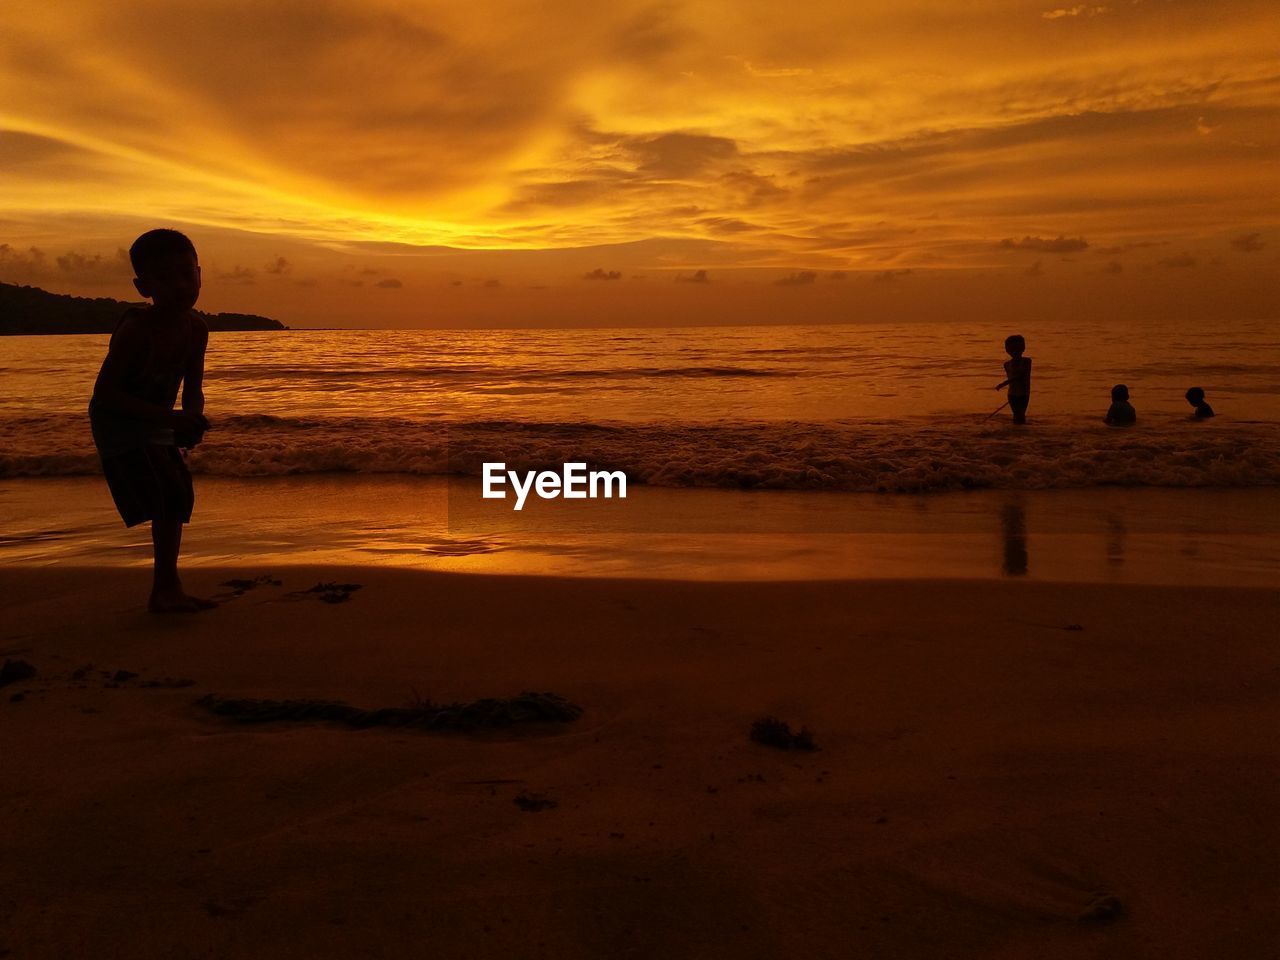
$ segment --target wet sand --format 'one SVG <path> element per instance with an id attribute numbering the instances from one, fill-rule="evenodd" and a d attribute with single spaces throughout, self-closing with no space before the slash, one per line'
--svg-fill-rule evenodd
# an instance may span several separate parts
<path id="1" fill-rule="evenodd" d="M 190 619 L 145 615 L 145 570 L 0 567 L 0 652 L 36 666 L 37 677 L 0 688 L 5 790 L 0 805 L 0 954 L 16 957 L 937 957 L 1260 957 L 1272 954 L 1280 928 L 1280 784 L 1277 780 L 1280 660 L 1274 641 L 1280 595 L 1268 590 L 998 581 L 707 583 L 436 574 L 376 567 L 258 567 L 194 569 L 187 586 L 211 594 L 223 580 L 269 572 L 280 578 Z M 559 693 L 585 710 L 575 723 L 466 735 L 306 724 L 241 726 L 196 707 L 200 695 L 340 699 L 362 708 L 511 695 L 528 689 Z M 817 752 L 783 752 L 749 741 L 751 722 L 767 713 L 812 730 Z M 363 584 L 342 604 L 290 593 L 324 580 Z"/>

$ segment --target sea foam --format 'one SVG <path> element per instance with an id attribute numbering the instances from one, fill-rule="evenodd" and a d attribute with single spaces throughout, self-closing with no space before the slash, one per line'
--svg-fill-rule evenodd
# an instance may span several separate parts
<path id="1" fill-rule="evenodd" d="M 975 488 L 1056 489 L 1116 485 L 1176 487 L 1242 487 L 1280 484 L 1280 423 L 1152 421 L 1126 431 L 1065 420 L 1043 420 L 1019 430 L 1000 420 L 983 423 L 973 418 L 909 421 L 658 423 L 478 421 L 458 423 L 406 419 L 248 415 L 217 419 L 205 442 L 188 457 L 194 473 L 242 477 L 319 473 L 345 473 L 480 476 L 485 462 L 502 461 L 515 471 L 558 469 L 564 462 L 585 462 L 593 469 L 623 470 L 632 483 L 671 487 L 740 488 L 840 491 L 926 492 Z M 60 414 L 46 417 L 0 417 L 0 478 L 98 474 L 100 466 L 84 417 Z"/>

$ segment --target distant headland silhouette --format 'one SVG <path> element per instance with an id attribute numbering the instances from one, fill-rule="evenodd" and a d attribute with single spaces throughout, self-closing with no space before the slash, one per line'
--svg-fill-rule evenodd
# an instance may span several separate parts
<path id="1" fill-rule="evenodd" d="M 108 298 L 88 298 L 52 293 L 37 287 L 0 282 L 0 335 L 110 334 L 127 307 L 141 305 Z M 210 314 L 194 311 L 204 319 L 210 331 L 276 331 L 289 329 L 277 320 L 256 315 L 233 313 Z"/>

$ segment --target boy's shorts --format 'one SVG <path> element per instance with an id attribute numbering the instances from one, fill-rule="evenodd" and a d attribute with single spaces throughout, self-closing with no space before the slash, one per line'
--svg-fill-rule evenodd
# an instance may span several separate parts
<path id="1" fill-rule="evenodd" d="M 103 471 L 116 506 L 127 528 L 158 519 L 176 519 L 183 523 L 189 522 L 194 504 L 194 493 L 191 477 L 179 448 L 173 445 L 149 443 L 118 452 L 100 455 Z"/>

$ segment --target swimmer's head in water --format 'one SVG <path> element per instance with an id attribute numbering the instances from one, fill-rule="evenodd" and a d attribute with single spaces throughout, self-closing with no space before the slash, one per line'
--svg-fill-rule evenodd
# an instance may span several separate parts
<path id="1" fill-rule="evenodd" d="M 1005 349 L 1008 354 L 1013 357 L 1019 357 L 1026 351 L 1025 338 L 1021 335 L 1011 335 L 1005 339 L 1004 344 Z"/>
<path id="2" fill-rule="evenodd" d="M 162 228 L 149 231 L 137 237 L 128 254 L 135 273 L 134 286 L 142 296 L 152 299 L 157 307 L 179 311 L 190 309 L 197 301 L 201 285 L 200 269 L 194 244 L 187 236 L 176 230 Z"/>
<path id="3" fill-rule="evenodd" d="M 1129 391 L 1127 385 L 1121 384 L 1116 384 L 1111 391 L 1111 397 L 1114 402 L 1123 402 L 1129 400 Z"/>
<path id="4" fill-rule="evenodd" d="M 1205 401 L 1205 391 L 1199 387 L 1192 387 L 1186 392 L 1185 397 L 1192 406 L 1197 406 Z"/>

